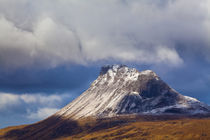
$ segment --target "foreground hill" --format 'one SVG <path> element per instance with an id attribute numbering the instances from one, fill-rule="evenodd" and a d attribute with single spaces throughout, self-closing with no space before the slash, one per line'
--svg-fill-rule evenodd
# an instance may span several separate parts
<path id="1" fill-rule="evenodd" d="M 210 118 L 205 118 L 177 116 L 137 116 L 131 115 L 129 116 L 124 116 L 111 118 L 101 119 L 87 118 L 75 121 L 60 120 L 55 118 L 49 118 L 43 121 L 39 122 L 35 124 L 15 127 L 11 127 L 0 130 L 0 139 L 23 140 L 29 139 L 34 140 L 38 139 L 40 140 L 57 139 L 80 140 L 124 140 L 122 139 L 131 140 L 193 140 L 210 140 Z"/>

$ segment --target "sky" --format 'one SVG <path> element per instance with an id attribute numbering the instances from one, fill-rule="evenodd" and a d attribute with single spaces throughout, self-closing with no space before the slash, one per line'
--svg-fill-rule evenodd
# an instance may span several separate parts
<path id="1" fill-rule="evenodd" d="M 182 94 L 196 98 L 205 103 L 210 105 L 210 0 L 99 0 L 10 0 L 0 0 L 0 128 L 15 125 L 31 123 L 41 120 L 54 113 L 84 92 L 97 77 L 100 71 L 101 66 L 109 64 L 124 64 L 130 67 L 136 68 L 140 71 L 150 69 L 157 73 L 165 82 Z"/>

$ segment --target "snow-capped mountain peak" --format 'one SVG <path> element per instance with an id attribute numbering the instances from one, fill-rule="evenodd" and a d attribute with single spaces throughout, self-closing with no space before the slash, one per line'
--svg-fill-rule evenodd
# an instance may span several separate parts
<path id="1" fill-rule="evenodd" d="M 107 117 L 119 115 L 124 114 L 132 114 L 147 113 L 154 114 L 171 113 L 186 114 L 205 113 L 210 112 L 210 110 L 208 106 L 191 97 L 184 96 L 180 94 L 170 87 L 163 81 L 160 79 L 156 73 L 150 70 L 141 71 L 141 72 L 134 68 L 130 68 L 124 65 L 108 65 L 102 67 L 100 73 L 98 77 L 91 85 L 89 89 L 72 102 L 56 113 L 55 115 L 75 119 L 92 116 L 93 117 Z"/>

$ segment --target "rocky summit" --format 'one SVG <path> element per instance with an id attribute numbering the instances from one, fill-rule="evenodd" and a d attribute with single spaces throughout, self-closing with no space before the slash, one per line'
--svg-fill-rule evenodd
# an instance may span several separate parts
<path id="1" fill-rule="evenodd" d="M 85 92 L 72 102 L 56 113 L 54 116 L 61 116 L 65 118 L 77 119 L 87 117 L 110 117 L 122 115 L 133 114 L 194 114 L 204 114 L 210 112 L 210 108 L 206 104 L 202 103 L 196 99 L 191 97 L 185 96 L 179 93 L 169 86 L 154 72 L 150 70 L 140 71 L 134 68 L 130 68 L 124 65 L 108 65 L 102 67 L 100 73 L 98 77 Z"/>

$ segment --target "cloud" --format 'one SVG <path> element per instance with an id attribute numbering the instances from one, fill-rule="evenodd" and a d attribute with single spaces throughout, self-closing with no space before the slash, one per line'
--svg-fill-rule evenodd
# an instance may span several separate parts
<path id="1" fill-rule="evenodd" d="M 72 32 L 61 25 L 57 24 L 51 19 L 47 17 L 42 19 L 37 23 L 32 32 L 27 31 L 16 27 L 12 22 L 5 19 L 5 17 L 0 17 L 0 30 L 2 34 L 0 36 L 0 47 L 1 51 L 0 55 L 2 59 L 1 60 L 1 64 L 6 67 L 17 68 L 15 67 L 29 66 L 37 64 L 44 66 L 47 62 L 49 67 L 53 67 L 60 63 L 68 62 L 72 62 L 76 63 L 78 62 L 82 63 L 77 55 L 79 50 L 78 46 L 78 42 L 76 38 Z"/>
<path id="2" fill-rule="evenodd" d="M 23 117 L 23 119 L 38 120 L 43 119 L 54 113 L 65 105 L 70 102 L 71 98 L 71 95 L 67 94 L 59 94 L 61 95 L 55 94 L 50 95 L 40 94 L 20 94 L 4 93 L 0 93 L 0 111 L 1 117 L 4 116 L 11 116 L 11 114 L 15 116 L 13 117 Z"/>
<path id="3" fill-rule="evenodd" d="M 67 104 L 72 100 L 72 94 L 61 93 L 59 94 L 52 94 L 50 95 L 38 93 L 34 94 L 24 94 L 4 93 L 0 92 L 0 128 L 7 127 L 5 126 L 12 125 L 17 125 L 36 122 L 46 118 L 47 117 L 51 115 L 63 107 Z"/>
<path id="4" fill-rule="evenodd" d="M 28 114 L 27 118 L 32 119 L 41 119 L 39 120 L 44 119 L 55 113 L 60 109 L 56 108 L 41 108 L 36 111 L 38 112 L 29 112 L 29 116 Z"/>
<path id="5" fill-rule="evenodd" d="M 36 94 L 32 95 L 34 94 L 23 94 L 18 97 L 23 101 L 28 104 L 31 103 L 33 103 L 38 104 L 51 106 L 57 102 L 62 102 L 62 97 L 65 95 L 58 96 L 60 95 L 55 95 L 51 94 L 53 95 L 49 95 L 45 96 L 47 95 Z"/>
<path id="6" fill-rule="evenodd" d="M 204 57 L 208 58 L 209 46 L 209 39 L 210 31 L 208 26 L 210 14 L 207 0 L 202 1 L 192 0 L 168 0 L 164 1 L 142 0 L 115 0 L 101 1 L 93 0 L 87 1 L 81 0 L 77 1 L 73 0 L 65 1 L 45 1 L 21 0 L 17 2 L 10 0 L 2 0 L 0 3 L 0 29 L 1 33 L 0 38 L 0 65 L 6 68 L 29 67 L 33 66 L 46 67 L 55 67 L 64 64 L 80 64 L 85 65 L 100 61 L 134 62 L 146 64 L 167 63 L 173 66 L 177 66 L 185 62 L 176 49 L 183 45 L 188 51 L 197 50 L 203 53 Z"/>
<path id="7" fill-rule="evenodd" d="M 20 102 L 18 95 L 9 94 L 5 93 L 0 93 L 0 110 L 3 109 L 7 108 L 9 106 L 19 104 Z"/>
<path id="8" fill-rule="evenodd" d="M 70 96 L 71 95 L 62 94 L 64 95 L 56 95 L 54 94 L 50 95 L 34 94 L 23 94 L 17 95 L 19 94 L 5 93 L 0 93 L 0 110 L 3 109 L 4 109 L 8 106 L 15 106 L 22 103 L 29 104 L 38 104 L 40 106 L 53 106 L 57 103 L 63 102 L 61 101 L 63 100 L 62 98 Z"/>

